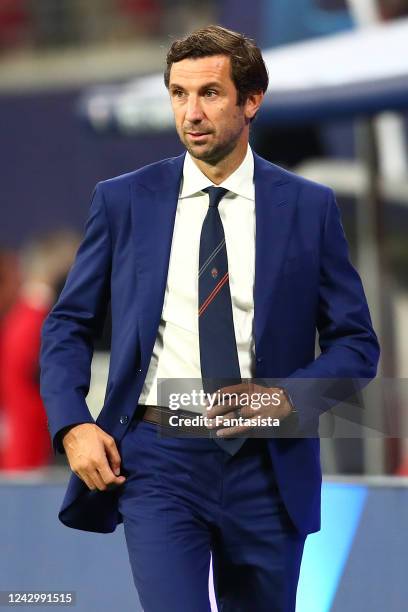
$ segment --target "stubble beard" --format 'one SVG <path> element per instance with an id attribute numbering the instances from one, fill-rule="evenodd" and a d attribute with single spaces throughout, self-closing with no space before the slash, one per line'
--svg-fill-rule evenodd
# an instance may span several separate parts
<path id="1" fill-rule="evenodd" d="M 222 142 L 215 143 L 207 149 L 205 145 L 196 145 L 188 143 L 187 136 L 183 134 L 181 139 L 187 150 L 192 157 L 198 160 L 203 161 L 211 165 L 216 165 L 233 151 L 239 139 L 241 132 L 239 132 L 233 137 Z"/>

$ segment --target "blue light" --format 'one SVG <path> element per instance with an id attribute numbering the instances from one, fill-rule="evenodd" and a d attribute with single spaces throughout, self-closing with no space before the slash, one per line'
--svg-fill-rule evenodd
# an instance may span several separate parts
<path id="1" fill-rule="evenodd" d="M 363 486 L 341 484 L 325 483 L 322 492 L 322 530 L 318 533 L 308 536 L 305 547 L 298 590 L 296 612 L 329 612 L 344 569 L 361 516 L 367 495 L 367 488 Z"/>

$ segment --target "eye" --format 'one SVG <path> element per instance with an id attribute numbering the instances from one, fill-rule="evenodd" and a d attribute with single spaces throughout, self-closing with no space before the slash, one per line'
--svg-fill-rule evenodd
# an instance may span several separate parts
<path id="1" fill-rule="evenodd" d="M 172 96 L 179 98 L 183 95 L 183 91 L 179 89 L 175 89 L 177 90 L 173 90 L 172 94 L 174 95 Z"/>
<path id="2" fill-rule="evenodd" d="M 207 98 L 208 97 L 212 97 L 217 94 L 217 91 L 213 90 L 206 90 L 205 94 Z"/>

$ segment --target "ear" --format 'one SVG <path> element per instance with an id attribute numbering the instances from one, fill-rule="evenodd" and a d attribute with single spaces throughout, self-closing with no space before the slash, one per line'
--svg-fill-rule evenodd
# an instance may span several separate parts
<path id="1" fill-rule="evenodd" d="M 253 92 L 249 94 L 246 100 L 244 108 L 245 108 L 245 115 L 247 119 L 252 119 L 260 108 L 264 95 L 265 94 L 261 91 L 257 92 Z"/>

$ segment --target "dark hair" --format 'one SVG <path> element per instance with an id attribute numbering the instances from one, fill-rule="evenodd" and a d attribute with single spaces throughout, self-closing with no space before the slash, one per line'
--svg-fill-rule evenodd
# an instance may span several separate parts
<path id="1" fill-rule="evenodd" d="M 261 91 L 265 93 L 269 82 L 267 69 L 259 49 L 254 41 L 244 35 L 217 25 L 210 25 L 204 28 L 196 30 L 184 38 L 175 40 L 168 51 L 166 59 L 167 65 L 164 74 L 164 81 L 167 89 L 169 87 L 170 73 L 172 64 L 187 58 L 198 58 L 216 55 L 225 55 L 230 57 L 231 67 L 231 78 L 237 90 L 237 104 L 242 106 L 250 93 Z"/>

